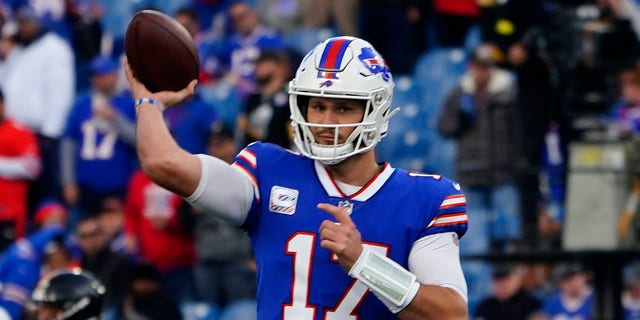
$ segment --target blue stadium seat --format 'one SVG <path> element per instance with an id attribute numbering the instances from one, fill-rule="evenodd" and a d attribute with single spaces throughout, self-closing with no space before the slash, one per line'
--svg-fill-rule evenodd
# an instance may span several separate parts
<path id="1" fill-rule="evenodd" d="M 421 132 L 425 135 L 427 149 L 425 153 L 425 172 L 441 174 L 454 179 L 455 143 L 451 140 L 442 138 L 437 131 L 437 118 L 447 95 L 452 90 L 466 70 L 466 54 L 462 48 L 438 48 L 426 52 L 416 63 L 414 78 L 419 93 L 418 100 L 421 107 L 421 115 L 427 120 Z"/>
<path id="2" fill-rule="evenodd" d="M 283 36 L 288 47 L 296 51 L 302 55 L 305 55 L 319 43 L 331 37 L 338 36 L 338 33 L 334 29 L 328 28 L 313 29 L 309 28 L 299 28 Z"/>
<path id="3" fill-rule="evenodd" d="M 425 118 L 422 113 L 422 109 L 418 102 L 419 93 L 415 84 L 411 76 L 403 75 L 395 78 L 394 98 L 392 104 L 392 109 L 400 106 L 400 112 L 391 119 L 387 136 L 380 144 L 377 149 L 377 156 L 380 161 L 388 161 L 395 167 L 400 167 L 414 171 L 423 171 L 425 164 L 426 141 L 422 132 L 425 125 Z"/>
<path id="4" fill-rule="evenodd" d="M 233 129 L 235 129 L 237 118 L 241 111 L 242 107 L 242 101 L 236 89 L 230 84 L 223 81 L 220 81 L 213 84 L 206 84 L 198 87 L 198 92 L 204 101 L 213 105 L 216 110 L 218 117 L 228 126 Z"/>

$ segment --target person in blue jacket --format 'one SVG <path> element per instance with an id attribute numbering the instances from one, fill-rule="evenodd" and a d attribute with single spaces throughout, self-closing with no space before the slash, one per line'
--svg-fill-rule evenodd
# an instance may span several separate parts
<path id="1" fill-rule="evenodd" d="M 47 255 L 52 253 L 57 250 L 63 248 L 63 242 L 64 230 L 62 226 L 58 225 L 45 226 L 25 238 L 20 239 L 5 250 L 0 257 L 0 320 L 9 319 L 16 320 L 21 319 L 24 312 L 25 305 L 30 301 L 32 292 L 35 288 L 41 276 L 41 266 L 45 260 Z"/>

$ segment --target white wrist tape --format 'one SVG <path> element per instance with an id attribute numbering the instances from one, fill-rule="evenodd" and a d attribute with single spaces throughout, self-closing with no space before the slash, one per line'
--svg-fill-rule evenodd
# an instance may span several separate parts
<path id="1" fill-rule="evenodd" d="M 140 98 L 135 101 L 134 106 L 135 110 L 137 111 L 139 105 L 143 103 L 146 103 L 154 105 L 162 112 L 167 108 L 162 103 L 156 100 L 148 98 Z"/>
<path id="2" fill-rule="evenodd" d="M 380 254 L 368 248 L 364 248 L 356 262 L 352 267 L 348 274 L 365 284 L 392 312 L 397 313 L 406 307 L 416 295 L 420 284 L 416 280 L 416 276 L 391 259 Z"/>

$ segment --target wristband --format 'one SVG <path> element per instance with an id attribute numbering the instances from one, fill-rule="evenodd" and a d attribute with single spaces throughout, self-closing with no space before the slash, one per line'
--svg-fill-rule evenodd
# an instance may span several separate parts
<path id="1" fill-rule="evenodd" d="M 140 98 L 135 101 L 134 107 L 136 110 L 137 111 L 139 105 L 143 103 L 147 103 L 152 104 L 156 106 L 161 110 L 159 111 L 163 111 L 165 110 L 165 106 L 160 102 L 156 100 L 149 98 Z"/>
<path id="2" fill-rule="evenodd" d="M 416 295 L 420 284 L 416 280 L 416 276 L 394 261 L 368 248 L 363 248 L 362 252 L 348 274 L 365 284 L 392 312 L 397 313 L 406 307 Z"/>

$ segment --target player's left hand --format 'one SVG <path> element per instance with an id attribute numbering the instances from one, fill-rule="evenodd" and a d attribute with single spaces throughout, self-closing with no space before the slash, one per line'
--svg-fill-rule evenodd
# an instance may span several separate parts
<path id="1" fill-rule="evenodd" d="M 329 213 L 334 217 L 336 221 L 324 220 L 320 226 L 319 231 L 321 238 L 321 246 L 337 255 L 340 265 L 347 273 L 356 261 L 362 252 L 362 246 L 361 235 L 356 226 L 351 219 L 346 208 L 340 207 L 325 203 L 321 203 L 316 206 L 320 209 Z"/>

